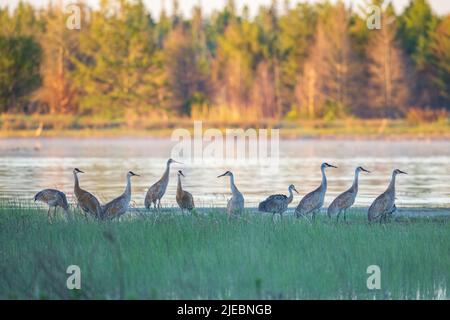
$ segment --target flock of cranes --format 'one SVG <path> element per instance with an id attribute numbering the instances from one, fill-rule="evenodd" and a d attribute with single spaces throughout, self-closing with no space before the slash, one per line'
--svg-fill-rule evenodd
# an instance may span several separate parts
<path id="1" fill-rule="evenodd" d="M 81 188 L 79 182 L 78 173 L 85 173 L 76 167 L 73 171 L 74 179 L 74 194 L 80 208 L 87 214 L 99 220 L 108 220 L 120 217 L 127 212 L 131 198 L 131 178 L 139 175 L 129 171 L 126 177 L 126 186 L 124 191 L 120 196 L 102 206 L 97 198 L 91 193 Z M 314 220 L 317 214 L 323 206 L 327 187 L 326 169 L 338 167 L 324 162 L 321 166 L 322 180 L 320 186 L 303 197 L 294 212 L 297 218 L 303 217 Z M 397 174 L 407 174 L 396 168 L 392 173 L 392 177 L 387 189 L 373 201 L 368 210 L 368 218 L 369 222 L 377 221 L 381 222 L 386 221 L 388 216 L 396 210 L 395 201 L 395 182 Z M 327 214 L 329 218 L 336 216 L 337 223 L 342 212 L 346 221 L 346 211 L 354 204 L 358 191 L 358 181 L 360 172 L 371 172 L 359 166 L 355 170 L 354 180 L 350 188 L 335 198 L 328 207 Z M 152 203 L 155 210 L 161 209 L 161 199 L 165 194 L 169 181 L 171 163 L 181 163 L 169 158 L 163 176 L 149 188 L 145 197 L 145 207 L 150 210 Z M 278 214 L 282 217 L 288 206 L 293 200 L 293 191 L 298 192 L 292 183 L 288 188 L 289 196 L 278 194 L 272 195 L 260 203 L 257 210 L 268 213 Z M 45 189 L 35 194 L 34 201 L 45 202 L 49 206 L 48 216 L 51 221 L 51 208 L 55 208 L 52 215 L 56 214 L 57 207 L 61 207 L 67 216 L 69 212 L 69 207 L 66 196 L 63 192 L 53 189 Z M 227 212 L 228 216 L 241 214 L 244 209 L 244 197 L 235 184 L 233 172 L 227 171 L 216 178 L 228 176 L 230 180 L 230 186 L 232 195 L 227 204 Z M 192 211 L 195 207 L 192 194 L 183 189 L 180 177 L 185 177 L 180 169 L 177 173 L 178 181 L 176 195 L 176 201 L 183 213 L 185 210 Z"/>

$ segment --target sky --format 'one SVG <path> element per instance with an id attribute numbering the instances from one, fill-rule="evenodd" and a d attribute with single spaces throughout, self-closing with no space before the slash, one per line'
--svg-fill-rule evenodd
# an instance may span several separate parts
<path id="1" fill-rule="evenodd" d="M 184 16 L 190 16 L 191 10 L 194 5 L 201 4 L 205 14 L 209 14 L 216 9 L 224 8 L 223 7 L 227 0 L 179 0 L 179 6 Z M 153 17 L 158 17 L 162 4 L 165 3 L 166 11 L 171 12 L 172 0 L 143 0 Z M 234 0 L 239 11 L 246 5 L 249 7 L 250 14 L 254 15 L 260 5 L 267 5 L 271 3 L 271 0 Z M 434 11 L 440 15 L 442 15 L 450 13 L 450 0 L 428 0 Z M 401 12 L 409 2 L 409 0 L 392 0 L 397 13 Z M 11 8 L 15 7 L 20 0 L 0 0 L 0 7 L 3 7 L 7 5 Z M 22 0 L 23 2 L 27 2 L 37 6 L 43 6 L 53 0 Z M 364 0 L 344 0 L 345 3 L 349 4 L 351 3 L 355 6 L 366 3 Z M 100 0 L 85 0 L 92 8 L 97 8 Z M 291 6 L 298 2 L 305 2 L 305 1 L 290 0 Z M 76 1 L 70 0 L 62 0 L 66 3 L 71 3 Z M 307 0 L 306 2 L 319 2 L 322 0 Z M 283 4 L 282 0 L 278 3 Z"/>

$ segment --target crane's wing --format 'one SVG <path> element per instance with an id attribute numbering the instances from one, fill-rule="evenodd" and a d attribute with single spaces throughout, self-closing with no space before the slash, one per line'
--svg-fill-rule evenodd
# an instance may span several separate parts
<path id="1" fill-rule="evenodd" d="M 55 200 L 55 198 L 59 193 L 59 191 L 54 189 L 44 189 L 37 193 L 34 197 L 34 201 L 41 201 L 47 203 L 50 201 Z"/>
<path id="2" fill-rule="evenodd" d="M 274 194 L 276 195 L 272 195 L 267 198 L 266 201 L 286 201 L 288 197 L 286 195 L 280 194 Z"/>
<path id="3" fill-rule="evenodd" d="M 83 211 L 87 212 L 97 217 L 100 217 L 101 213 L 101 207 L 100 203 L 96 197 L 92 194 L 88 192 L 83 190 L 83 191 L 78 199 L 77 199 L 79 204 Z"/>
<path id="4" fill-rule="evenodd" d="M 146 194 L 145 201 L 146 206 L 151 205 L 149 204 L 159 198 L 159 194 L 163 183 L 162 178 L 155 183 L 152 185 L 151 185 Z"/>
<path id="5" fill-rule="evenodd" d="M 194 207 L 194 202 L 192 194 L 186 191 L 185 190 L 183 196 L 182 200 L 183 204 L 187 206 L 185 207 L 189 210 L 192 210 L 195 206 Z"/>
<path id="6" fill-rule="evenodd" d="M 274 212 L 284 211 L 287 206 L 287 196 L 280 194 L 275 194 L 277 195 L 272 195 L 270 196 L 259 204 L 258 209 L 260 211 L 273 213 Z"/>
<path id="7" fill-rule="evenodd" d="M 121 197 L 120 197 L 111 201 L 103 206 L 102 214 L 102 218 L 105 219 L 111 219 L 115 217 L 119 214 L 120 214 L 123 207 L 121 204 Z"/>
<path id="8" fill-rule="evenodd" d="M 305 214 L 310 212 L 317 208 L 320 202 L 320 195 L 319 188 L 309 193 L 303 197 L 296 209 L 296 212 L 300 214 Z"/>
<path id="9" fill-rule="evenodd" d="M 338 196 L 333 202 L 340 208 L 347 208 L 353 204 L 354 195 L 352 192 L 346 191 Z"/>
<path id="10" fill-rule="evenodd" d="M 381 214 L 387 210 L 391 209 L 392 206 L 390 204 L 389 198 L 386 193 L 383 193 L 376 198 L 369 208 L 368 213 L 369 217 L 373 219 L 374 218 L 376 218 Z"/>
<path id="11" fill-rule="evenodd" d="M 59 199 L 60 199 L 59 203 L 62 208 L 66 210 L 69 208 L 68 202 L 65 193 L 64 193 L 60 191 L 58 191 Z"/>

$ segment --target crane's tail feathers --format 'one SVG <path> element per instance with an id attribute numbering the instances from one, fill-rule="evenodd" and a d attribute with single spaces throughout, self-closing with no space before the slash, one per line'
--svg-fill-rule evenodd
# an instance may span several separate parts
<path id="1" fill-rule="evenodd" d="M 327 214 L 330 219 L 331 217 L 332 216 L 337 214 L 339 210 L 334 206 L 329 206 L 327 210 Z"/>
<path id="2" fill-rule="evenodd" d="M 259 203 L 258 210 L 260 211 L 264 211 L 262 212 L 266 211 L 266 201 L 262 201 L 264 202 Z"/>

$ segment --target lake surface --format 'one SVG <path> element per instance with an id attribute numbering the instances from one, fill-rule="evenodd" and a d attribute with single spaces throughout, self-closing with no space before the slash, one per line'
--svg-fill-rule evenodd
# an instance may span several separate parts
<path id="1" fill-rule="evenodd" d="M 325 207 L 341 192 L 352 184 L 355 167 L 361 165 L 373 173 L 360 175 L 359 193 L 355 206 L 368 206 L 374 198 L 386 189 L 393 169 L 398 168 L 409 173 L 397 177 L 397 207 L 450 207 L 450 141 L 424 141 L 420 140 L 396 141 L 361 140 L 353 141 L 329 140 L 281 140 L 279 148 L 279 162 L 278 171 L 267 170 L 250 162 L 234 163 L 221 163 L 217 161 L 210 161 L 205 165 L 186 162 L 182 165 L 172 165 L 169 186 L 161 204 L 166 207 L 175 206 L 176 171 L 182 169 L 186 176 L 183 180 L 183 187 L 192 193 L 198 207 L 223 207 L 230 196 L 229 179 L 216 177 L 227 170 L 233 170 L 237 186 L 244 195 L 247 206 L 255 206 L 270 194 L 279 193 L 287 194 L 288 184 L 294 184 L 300 194 L 295 196 L 292 206 L 296 206 L 303 195 L 317 187 L 321 182 L 320 164 L 325 161 L 340 168 L 327 170 L 328 190 L 325 201 Z M 79 175 L 81 187 L 98 196 L 102 203 L 123 193 L 126 172 L 131 170 L 142 175 L 132 179 L 133 205 L 142 207 L 146 191 L 150 185 L 157 181 L 164 172 L 166 161 L 171 155 L 172 147 L 177 143 L 167 139 L 135 138 L 104 138 L 86 139 L 56 138 L 38 138 L 34 139 L 0 139 L 0 200 L 30 200 L 39 189 L 56 188 L 65 192 L 73 202 L 73 177 L 72 170 L 75 166 L 87 173 Z"/>

